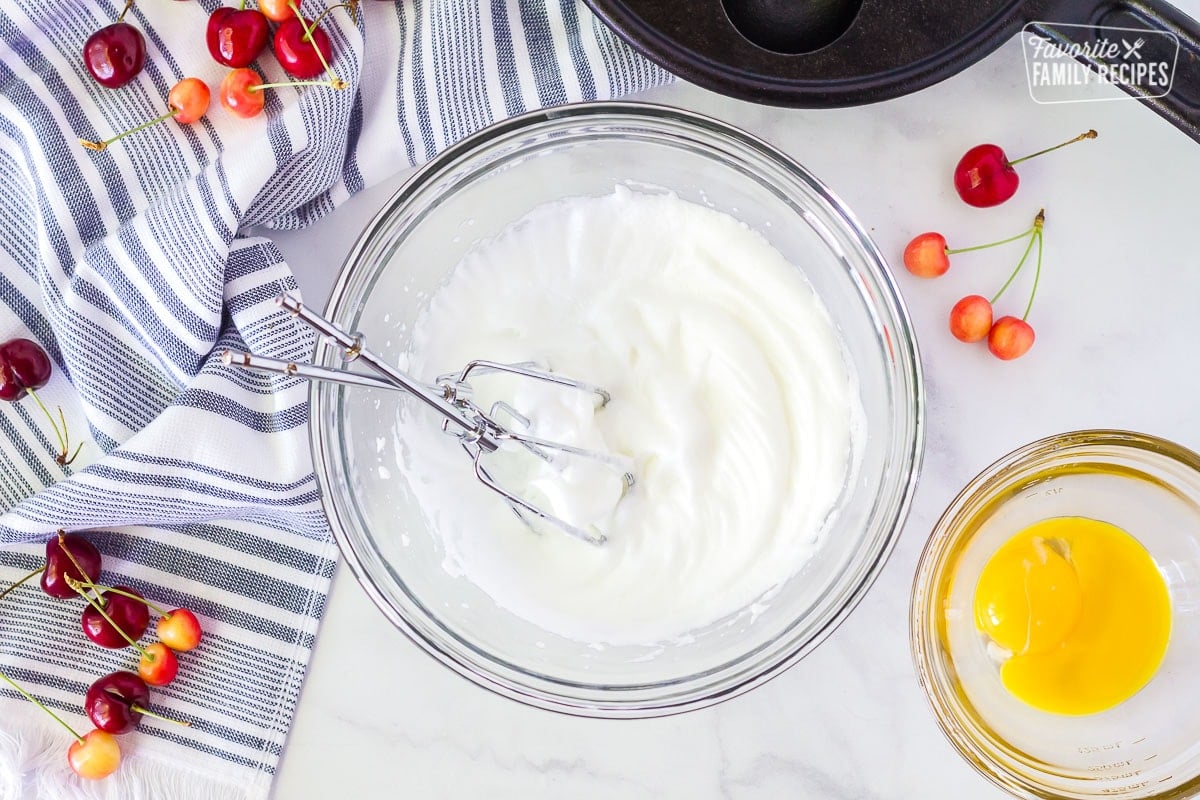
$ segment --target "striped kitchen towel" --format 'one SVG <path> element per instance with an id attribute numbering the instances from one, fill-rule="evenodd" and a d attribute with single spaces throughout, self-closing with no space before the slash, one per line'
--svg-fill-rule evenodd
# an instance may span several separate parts
<path id="1" fill-rule="evenodd" d="M 153 708 L 193 724 L 187 729 L 143 719 L 140 732 L 121 738 L 126 763 L 107 781 L 86 784 L 70 774 L 64 754 L 71 738 L 14 691 L 0 689 L 0 798 L 261 798 L 268 795 L 324 607 L 335 558 L 312 476 L 306 437 L 306 386 L 296 380 L 245 373 L 222 366 L 212 353 L 228 346 L 305 359 L 314 344 L 308 331 L 271 304 L 278 291 L 298 289 L 274 245 L 248 229 L 299 227 L 315 220 L 358 191 L 497 119 L 539 106 L 625 94 L 669 79 L 618 42 L 577 0 L 409 0 L 363 3 L 356 21 L 337 9 L 324 20 L 336 53 L 332 67 L 349 89 L 287 88 L 269 93 L 264 116 L 236 119 L 214 103 L 207 117 L 195 125 L 160 124 L 95 154 L 79 147 L 162 113 L 167 92 L 182 76 L 198 76 L 216 90 L 225 71 L 205 51 L 204 25 L 217 0 L 180 3 L 140 0 L 125 17 L 146 35 L 147 67 L 133 83 L 116 91 L 99 87 L 84 70 L 80 52 L 87 35 L 117 18 L 121 0 L 6 0 L 0 7 L 0 341 L 23 336 L 40 341 L 54 361 L 54 377 L 38 395 L 51 409 L 60 405 L 74 440 L 87 441 L 77 462 L 65 468 L 55 462 L 55 433 L 30 397 L 0 407 L 0 582 L 8 583 L 42 564 L 43 543 L 59 527 L 86 533 L 106 557 L 103 583 L 135 586 L 160 605 L 195 609 L 207 632 L 199 651 L 182 656 L 179 680 L 153 694 Z M 82 601 L 49 601 L 34 582 L 0 600 L 0 667 L 83 732 L 82 697 L 93 679 L 136 663 L 131 651 L 104 651 L 85 640 L 78 625 Z M 256 65 L 271 82 L 287 79 L 268 53 Z M 310 16 L 320 11 L 320 0 L 302 0 Z"/>

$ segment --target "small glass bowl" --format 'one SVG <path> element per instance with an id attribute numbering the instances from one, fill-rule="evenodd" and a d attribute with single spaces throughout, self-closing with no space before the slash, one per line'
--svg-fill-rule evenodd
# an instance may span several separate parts
<path id="1" fill-rule="evenodd" d="M 1196 676 L 1200 647 L 1200 456 L 1178 445 L 1149 435 L 1113 430 L 1090 430 L 1061 434 L 1032 443 L 1000 459 L 973 480 L 951 504 L 938 523 L 919 562 L 910 607 L 910 641 L 918 677 L 944 733 L 973 768 L 1004 789 L 1023 798 L 1187 798 L 1200 791 L 1200 682 Z M 983 565 L 1004 540 L 1041 519 L 1080 516 L 1115 524 L 1140 541 L 1154 559 L 1169 589 L 1173 625 L 1165 658 L 1151 681 L 1131 698 L 1105 712 L 1075 717 L 1036 710 L 1007 693 L 973 619 L 972 596 Z"/>
<path id="2" fill-rule="evenodd" d="M 795 162 L 748 134 L 700 115 L 644 104 L 600 103 L 553 108 L 502 122 L 450 148 L 416 174 L 369 224 L 345 263 L 326 312 L 328 317 L 364 334 L 369 346 L 388 357 L 405 352 L 418 314 L 464 254 L 544 203 L 571 197 L 607 195 L 620 185 L 641 192 L 669 192 L 728 213 L 761 233 L 801 270 L 825 303 L 858 379 L 868 425 L 858 470 L 843 488 L 836 521 L 809 562 L 765 601 L 676 641 L 646 646 L 594 646 L 550 633 L 500 607 L 471 582 L 442 568 L 443 550 L 397 471 L 393 420 L 404 397 L 396 392 L 313 384 L 310 431 L 315 465 L 327 515 L 348 566 L 389 619 L 437 659 L 478 684 L 532 705 L 583 715 L 636 718 L 689 710 L 733 696 L 774 677 L 825 638 L 855 605 L 884 565 L 908 508 L 923 448 L 923 405 L 920 369 L 907 314 L 884 260 L 864 230 L 826 188 Z M 341 354 L 318 346 L 317 362 L 337 366 Z"/>

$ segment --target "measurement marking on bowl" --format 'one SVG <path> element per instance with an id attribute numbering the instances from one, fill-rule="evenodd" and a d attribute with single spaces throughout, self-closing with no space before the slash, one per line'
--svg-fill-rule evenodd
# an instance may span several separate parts
<path id="1" fill-rule="evenodd" d="M 1172 779 L 1174 777 L 1172 776 L 1166 776 L 1158 781 L 1159 783 L 1163 783 L 1168 781 Z"/>
<path id="2" fill-rule="evenodd" d="M 1157 757 L 1157 753 L 1151 755 L 1146 757 L 1142 760 L 1147 761 L 1148 761 L 1153 759 Z"/>
<path id="3" fill-rule="evenodd" d="M 1142 781 L 1138 783 L 1125 785 L 1117 787 L 1103 787 L 1098 790 L 1102 794 L 1109 795 L 1124 794 L 1145 787 L 1149 785 L 1149 781 Z"/>
<path id="4" fill-rule="evenodd" d="M 1092 772 L 1101 772 L 1121 768 L 1129 767 L 1133 764 L 1131 760 L 1123 760 L 1125 761 L 1111 762 L 1089 766 L 1088 770 Z M 1114 776 L 1117 777 L 1129 777 L 1127 776 Z"/>
<path id="5" fill-rule="evenodd" d="M 1077 752 L 1081 754 L 1089 754 L 1103 751 L 1119 749 L 1122 747 L 1122 741 L 1119 740 L 1115 742 L 1101 745 L 1087 745 L 1078 747 Z M 1140 740 L 1138 741 L 1144 741 L 1144 738 Z"/>
<path id="6" fill-rule="evenodd" d="M 1131 778 L 1138 777 L 1142 774 L 1140 768 L 1117 774 L 1099 776 L 1101 780 L 1111 781 L 1126 780 Z M 1143 786 L 1148 782 L 1143 782 Z"/>
<path id="7" fill-rule="evenodd" d="M 1147 737 L 1142 737 L 1132 742 L 1131 744 L 1138 744 L 1145 741 Z"/>

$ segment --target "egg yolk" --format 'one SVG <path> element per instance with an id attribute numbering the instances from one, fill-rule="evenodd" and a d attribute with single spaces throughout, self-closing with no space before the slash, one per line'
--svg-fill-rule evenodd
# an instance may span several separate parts
<path id="1" fill-rule="evenodd" d="M 1011 540 L 993 555 L 982 573 L 976 588 L 975 610 L 977 626 L 999 646 L 1015 655 L 1047 652 L 1062 643 L 1075 627 L 1082 605 L 1080 584 L 1074 567 L 1059 550 L 1063 545 L 1059 542 L 1049 542 L 1040 535 L 1029 538 L 1018 537 Z"/>
<path id="2" fill-rule="evenodd" d="M 1115 525 L 1085 518 L 1066 517 L 1044 520 L 1021 531 L 998 548 L 985 565 L 975 589 L 974 614 L 977 628 L 1008 655 L 1000 667 L 1001 682 L 1011 694 L 1033 707 L 1053 713 L 1080 715 L 1102 712 L 1131 697 L 1152 679 L 1165 654 L 1171 626 L 1171 607 L 1166 584 L 1150 554 L 1137 540 Z"/>

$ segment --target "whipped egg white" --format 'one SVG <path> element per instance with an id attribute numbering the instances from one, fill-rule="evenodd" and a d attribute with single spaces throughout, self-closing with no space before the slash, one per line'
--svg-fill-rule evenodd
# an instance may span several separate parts
<path id="1" fill-rule="evenodd" d="M 603 529 L 606 545 L 591 546 L 551 528 L 532 532 L 499 497 L 477 482 L 457 441 L 441 432 L 434 416 L 414 403 L 403 403 L 395 429 L 403 445 L 399 467 L 445 551 L 444 568 L 473 582 L 502 607 L 551 632 L 582 642 L 619 645 L 669 641 L 751 608 L 806 564 L 830 526 L 866 431 L 857 385 L 834 324 L 807 280 L 762 235 L 724 213 L 668 195 L 619 188 L 606 196 L 572 198 L 539 207 L 489 241 L 480 243 L 457 265 L 420 314 L 403 365 L 425 380 L 477 358 L 511 362 L 538 361 L 556 372 L 605 387 L 613 399 L 600 409 L 589 394 L 524 380 L 479 378 L 480 397 L 501 396 L 530 418 L 538 435 L 627 457 L 638 482 L 623 496 L 612 471 L 573 461 L 563 473 L 540 464 L 512 474 L 555 514 Z"/>

